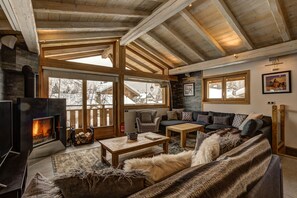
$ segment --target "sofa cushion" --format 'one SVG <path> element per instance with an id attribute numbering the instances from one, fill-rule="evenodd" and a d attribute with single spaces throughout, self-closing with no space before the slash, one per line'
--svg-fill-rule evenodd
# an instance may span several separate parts
<path id="1" fill-rule="evenodd" d="M 213 124 L 213 117 L 216 116 L 222 117 L 227 116 L 231 117 L 230 118 L 230 123 L 228 123 L 228 125 L 232 125 L 233 120 L 235 115 L 234 113 L 230 113 L 218 112 L 209 111 L 209 114 L 207 115 L 212 116 L 211 121 Z"/>
<path id="2" fill-rule="evenodd" d="M 148 180 L 153 182 L 151 183 L 157 182 L 164 179 L 173 174 L 186 168 L 190 167 L 191 163 L 191 161 L 192 151 L 185 151 L 177 154 L 163 154 L 152 157 L 146 158 L 138 158 L 130 159 L 125 161 L 124 169 L 125 171 L 129 171 L 138 170 L 147 172 Z"/>
<path id="3" fill-rule="evenodd" d="M 162 120 L 160 124 L 164 126 L 168 126 L 175 125 L 179 124 L 188 123 L 188 121 L 178 120 Z"/>
<path id="4" fill-rule="evenodd" d="M 172 111 L 176 111 L 177 112 L 178 120 L 182 120 L 182 113 L 184 110 L 184 108 L 179 108 L 181 109 L 172 109 Z"/>
<path id="5" fill-rule="evenodd" d="M 240 135 L 244 137 L 248 136 L 249 137 L 253 137 L 257 130 L 261 128 L 263 124 L 263 121 L 259 119 L 253 120 L 255 119 L 252 119 L 248 121 L 243 128 L 243 129 L 240 134 Z"/>
<path id="6" fill-rule="evenodd" d="M 142 111 L 141 116 L 140 118 L 142 123 L 152 123 L 153 121 L 152 117 L 152 113 L 150 112 L 143 112 Z"/>
<path id="7" fill-rule="evenodd" d="M 193 120 L 197 120 L 199 114 L 200 115 L 208 115 L 208 111 L 193 111 L 192 114 L 192 118 Z"/>
<path id="8" fill-rule="evenodd" d="M 197 118 L 197 122 L 201 122 L 205 124 L 209 124 L 210 122 L 210 116 L 206 115 L 204 115 L 198 114 Z"/>
<path id="9" fill-rule="evenodd" d="M 185 121 L 192 121 L 192 112 L 182 112 L 182 120 Z"/>
<path id="10" fill-rule="evenodd" d="M 207 125 L 205 128 L 209 130 L 214 130 L 226 128 L 232 128 L 232 126 L 230 125 L 216 124 L 210 124 L 212 125 Z"/>
<path id="11" fill-rule="evenodd" d="M 252 113 L 248 115 L 248 116 L 241 124 L 238 128 L 241 130 L 243 130 L 244 125 L 250 120 L 253 119 L 261 119 L 263 116 L 263 114 L 258 114 Z"/>
<path id="12" fill-rule="evenodd" d="M 167 119 L 170 120 L 178 120 L 177 112 L 175 111 L 167 111 Z"/>
<path id="13" fill-rule="evenodd" d="M 229 125 L 230 121 L 230 117 L 228 116 L 221 116 L 223 117 L 218 116 L 214 116 L 213 119 L 213 124 L 214 124 Z"/>
<path id="14" fill-rule="evenodd" d="M 238 128 L 241 124 L 247 117 L 249 115 L 243 114 L 235 114 L 232 124 L 233 127 Z"/>
<path id="15" fill-rule="evenodd" d="M 139 171 L 137 170 L 126 172 L 120 169 L 107 168 L 98 171 L 90 172 L 79 170 L 74 171 L 68 174 L 58 175 L 54 177 L 54 182 L 61 190 L 64 196 L 65 197 L 78 198 L 82 198 L 86 197 L 91 198 L 98 198 L 96 197 L 108 198 L 125 197 L 145 188 L 145 180 L 146 176 L 143 171 Z"/>
<path id="16" fill-rule="evenodd" d="M 130 198 L 147 197 L 145 198 L 156 197 L 244 197 L 248 190 L 254 186 L 265 173 L 269 165 L 271 158 L 271 148 L 266 138 L 257 136 L 252 138 L 239 146 L 224 154 L 215 161 L 186 169 L 158 183 L 132 195 Z"/>

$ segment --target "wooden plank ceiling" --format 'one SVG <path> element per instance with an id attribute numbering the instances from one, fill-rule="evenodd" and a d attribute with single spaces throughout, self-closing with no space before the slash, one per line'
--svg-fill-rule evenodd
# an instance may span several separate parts
<path id="1" fill-rule="evenodd" d="M 95 41 L 99 39 L 120 40 L 121 45 L 127 45 L 126 60 L 126 67 L 130 70 L 161 74 L 165 74 L 169 71 L 175 71 L 179 68 L 190 68 L 199 70 L 199 65 L 207 65 L 207 63 L 216 59 L 228 58 L 231 56 L 279 44 L 289 43 L 297 39 L 297 0 L 291 0 L 171 0 L 127 0 L 123 1 L 111 0 L 23 0 L 32 4 L 34 15 L 32 15 L 35 23 L 39 43 L 59 43 L 63 45 L 74 44 L 78 41 L 93 44 L 89 46 L 62 49 L 57 49 L 46 52 L 44 57 L 62 60 L 99 55 L 106 57 L 111 57 L 112 51 L 112 45 L 108 44 L 97 45 Z M 0 13 L 0 34 L 7 34 L 14 30 L 7 19 L 6 8 L 1 8 Z M 28 34 L 28 30 L 20 29 L 23 34 Z M 13 14 L 18 15 L 18 10 L 13 10 Z M 187 69 L 179 69 L 180 73 Z M 8 2 L 15 0 L 3 0 Z"/>

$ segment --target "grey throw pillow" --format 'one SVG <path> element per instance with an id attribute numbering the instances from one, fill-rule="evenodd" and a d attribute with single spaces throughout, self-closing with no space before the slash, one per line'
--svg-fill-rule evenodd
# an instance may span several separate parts
<path id="1" fill-rule="evenodd" d="M 175 111 L 167 111 L 167 119 L 170 120 L 178 120 L 177 112 Z"/>
<path id="2" fill-rule="evenodd" d="M 206 115 L 204 115 L 198 114 L 197 118 L 197 122 L 200 121 L 206 123 L 204 124 L 209 124 L 210 122 L 210 116 Z"/>
<path id="3" fill-rule="evenodd" d="M 182 118 L 182 112 L 185 110 L 182 108 L 180 109 L 172 109 L 172 111 L 176 111 L 178 119 L 179 120 L 183 119 Z"/>
<path id="4" fill-rule="evenodd" d="M 151 112 L 142 112 L 141 115 L 141 122 L 144 123 L 152 123 L 153 121 L 152 120 L 152 116 Z"/>
<path id="5" fill-rule="evenodd" d="M 219 116 L 214 116 L 213 119 L 214 119 L 213 124 L 216 124 L 229 125 L 230 121 L 229 123 L 230 117 L 228 116 L 221 117 Z"/>
<path id="6" fill-rule="evenodd" d="M 143 171 L 135 170 L 127 172 L 120 169 L 108 168 L 93 172 L 89 172 L 78 170 L 66 175 L 59 175 L 54 178 L 54 182 L 61 190 L 64 196 L 64 197 L 79 198 L 83 198 L 87 197 L 90 198 L 111 198 L 126 197 L 132 194 L 145 188 L 145 175 Z"/>
<path id="7" fill-rule="evenodd" d="M 260 119 L 255 119 L 257 120 L 252 119 L 250 120 L 244 125 L 243 129 L 240 134 L 241 134 L 242 137 L 247 137 L 245 136 L 252 137 L 255 135 L 256 131 L 262 127 L 263 123 L 264 122 Z"/>

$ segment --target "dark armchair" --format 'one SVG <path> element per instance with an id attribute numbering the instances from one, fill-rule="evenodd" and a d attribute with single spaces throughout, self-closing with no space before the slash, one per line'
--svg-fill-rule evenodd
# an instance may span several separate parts
<path id="1" fill-rule="evenodd" d="M 161 119 L 161 117 L 157 117 L 157 111 L 153 110 L 154 111 L 148 110 L 146 111 L 136 111 L 136 118 L 137 130 L 139 133 L 146 132 L 157 132 L 159 131 L 159 127 Z"/>

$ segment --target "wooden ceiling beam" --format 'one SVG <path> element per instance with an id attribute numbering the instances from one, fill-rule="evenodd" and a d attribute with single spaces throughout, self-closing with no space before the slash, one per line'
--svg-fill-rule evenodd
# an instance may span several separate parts
<path id="1" fill-rule="evenodd" d="M 102 58 L 106 58 L 110 56 L 109 55 L 113 53 L 113 48 L 114 47 L 110 46 L 104 50 L 102 54 Z"/>
<path id="2" fill-rule="evenodd" d="M 47 13 L 66 14 L 70 14 L 77 15 L 77 14 L 93 16 L 105 16 L 126 17 L 141 18 L 146 17 L 150 15 L 150 12 L 144 11 L 135 10 L 131 9 L 127 9 L 118 7 L 103 7 L 84 5 L 75 4 L 69 3 L 65 3 L 46 1 L 41 1 L 33 0 L 33 2 L 34 12 L 41 13 Z"/>
<path id="3" fill-rule="evenodd" d="M 148 60 L 149 60 L 163 69 L 166 69 L 171 68 L 169 66 L 165 64 L 157 58 L 150 53 L 145 50 L 137 45 L 132 43 L 128 45 L 128 48 L 139 54 L 143 57 L 144 57 Z"/>
<path id="4" fill-rule="evenodd" d="M 126 62 L 126 67 L 127 67 L 135 71 L 142 71 L 140 69 Z"/>
<path id="5" fill-rule="evenodd" d="M 126 58 L 139 65 L 142 67 L 143 67 L 149 71 L 153 73 L 156 73 L 157 71 L 153 69 L 144 63 L 133 56 L 132 56 L 126 52 Z"/>
<path id="6" fill-rule="evenodd" d="M 63 48 L 63 47 L 58 49 L 54 48 L 52 51 L 51 48 L 43 48 L 44 50 L 44 56 L 50 58 L 48 57 L 54 56 L 68 54 L 81 52 L 97 50 L 102 50 L 102 51 L 108 47 L 106 45 L 102 45 L 96 44 L 98 45 L 92 45 L 92 44 L 89 46 L 84 45 L 80 47 L 78 46 L 73 46 L 73 48 Z"/>
<path id="7" fill-rule="evenodd" d="M 128 58 L 126 58 L 126 64 L 127 64 L 134 67 L 135 68 L 139 69 L 137 70 L 139 71 L 147 73 L 151 73 L 152 75 L 153 72 L 147 69 L 146 68 L 139 65 L 134 62 Z"/>
<path id="8" fill-rule="evenodd" d="M 292 40 L 294 41 L 291 41 L 266 47 L 253 50 L 237 54 L 236 58 L 232 55 L 216 59 L 190 65 L 173 69 L 169 70 L 169 74 L 171 75 L 175 75 L 185 73 L 210 69 L 227 66 L 243 63 L 247 62 L 254 61 L 271 57 L 280 56 L 297 53 L 297 40 Z"/>
<path id="9" fill-rule="evenodd" d="M 279 32 L 284 42 L 291 40 L 292 39 L 290 33 L 290 32 L 286 23 L 286 21 L 284 17 L 283 12 L 280 5 L 279 0 L 268 0 L 268 3 L 275 22 L 277 26 Z"/>
<path id="10" fill-rule="evenodd" d="M 0 0 L 0 4 L 5 14 L 8 19 L 13 30 L 17 31 L 21 31 L 23 37 L 25 41 L 29 51 L 36 53 L 39 53 L 39 47 L 35 21 L 31 0 Z"/>
<path id="11" fill-rule="evenodd" d="M 175 57 L 180 59 L 183 63 L 187 64 L 191 63 L 191 60 L 190 60 L 186 57 L 174 49 L 169 46 L 164 42 L 156 35 L 150 32 L 147 33 L 147 34 L 151 39 L 155 40 L 158 44 L 162 46 L 171 54 L 175 56 Z"/>
<path id="12" fill-rule="evenodd" d="M 48 30 L 63 31 L 84 32 L 88 32 L 113 31 L 126 31 L 130 29 L 136 25 L 135 23 L 130 23 L 110 22 L 83 22 L 63 21 L 37 21 L 36 23 L 38 31 L 42 30 L 44 31 Z"/>
<path id="13" fill-rule="evenodd" d="M 141 40 L 139 39 L 138 39 L 134 41 L 135 45 L 143 50 L 147 52 L 163 63 L 171 68 L 174 68 L 174 64 L 164 56 L 161 54 L 156 50 Z"/>
<path id="14" fill-rule="evenodd" d="M 180 43 L 186 48 L 197 56 L 200 60 L 205 61 L 206 59 L 199 51 L 192 47 L 192 45 L 186 42 L 177 32 L 167 25 L 168 24 L 163 23 L 161 26 L 167 30 L 167 32 L 168 32 Z"/>
<path id="15" fill-rule="evenodd" d="M 42 42 L 51 42 L 64 41 L 62 42 L 69 41 L 75 41 L 79 40 L 79 41 L 83 40 L 98 39 L 103 39 L 118 38 L 125 34 L 123 33 L 125 32 L 74 32 L 70 33 L 70 32 L 65 33 L 61 32 L 56 32 L 44 31 L 42 32 L 38 31 L 39 41 Z"/>
<path id="16" fill-rule="evenodd" d="M 162 67 L 157 64 L 150 59 L 143 55 L 141 54 L 143 53 L 139 53 L 133 49 L 128 46 L 126 49 L 141 59 L 147 62 L 160 70 L 162 70 L 165 68 L 163 67 Z"/>
<path id="17" fill-rule="evenodd" d="M 144 19 L 136 26 L 121 38 L 120 45 L 126 45 L 135 40 L 141 36 L 145 34 L 157 26 L 176 14 L 182 10 L 190 4 L 196 0 L 168 0 L 168 1 L 164 3 L 158 8 L 149 16 Z"/>
<path id="18" fill-rule="evenodd" d="M 50 58 L 60 60 L 68 60 L 81 58 L 85 58 L 89 57 L 98 56 L 104 51 L 102 50 L 88 50 L 90 51 L 86 51 L 71 53 L 67 54 L 67 53 L 60 55 L 54 55 L 47 57 Z"/>
<path id="19" fill-rule="evenodd" d="M 203 37 L 204 41 L 205 40 L 214 48 L 219 52 L 221 56 L 225 56 L 226 54 L 226 52 L 216 40 L 210 35 L 196 19 L 187 9 L 184 9 L 180 14 L 191 26 L 199 35 Z"/>
<path id="20" fill-rule="evenodd" d="M 249 50 L 251 50 L 255 48 L 254 44 L 252 42 L 237 20 L 234 16 L 231 11 L 223 0 L 212 0 L 213 3 L 217 8 L 222 15 L 227 21 L 228 23 L 234 31 L 242 41 L 245 47 Z"/>
<path id="21" fill-rule="evenodd" d="M 0 20 L 0 30 L 12 30 L 11 26 L 7 20 Z"/>

